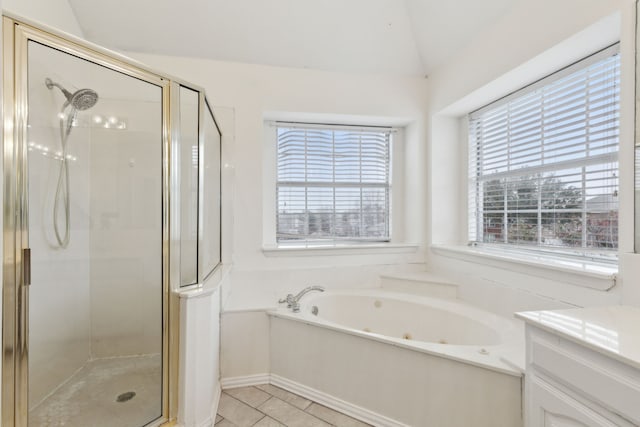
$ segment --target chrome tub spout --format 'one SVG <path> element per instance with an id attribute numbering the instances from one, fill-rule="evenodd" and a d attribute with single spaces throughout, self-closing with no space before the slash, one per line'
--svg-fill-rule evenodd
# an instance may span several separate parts
<path id="1" fill-rule="evenodd" d="M 321 286 L 310 286 L 300 291 L 297 295 L 289 294 L 284 298 L 277 301 L 280 303 L 287 303 L 287 307 L 292 309 L 293 312 L 299 312 L 300 310 L 299 302 L 302 297 L 309 292 L 314 291 L 324 292 L 325 288 Z"/>

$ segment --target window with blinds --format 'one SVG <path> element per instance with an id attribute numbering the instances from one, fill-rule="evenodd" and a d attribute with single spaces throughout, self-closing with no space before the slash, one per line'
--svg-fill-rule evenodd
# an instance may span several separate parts
<path id="1" fill-rule="evenodd" d="M 314 125 L 277 123 L 277 243 L 295 242 L 368 241 L 390 241 L 390 158 L 391 128 L 366 128 L 346 126 Z"/>
<path id="2" fill-rule="evenodd" d="M 469 115 L 470 166 L 469 171 L 469 238 L 472 243 L 512 247 L 543 249 L 606 260 L 614 260 L 618 242 L 618 168 L 620 65 L 617 45 L 608 48 L 479 110 Z"/>

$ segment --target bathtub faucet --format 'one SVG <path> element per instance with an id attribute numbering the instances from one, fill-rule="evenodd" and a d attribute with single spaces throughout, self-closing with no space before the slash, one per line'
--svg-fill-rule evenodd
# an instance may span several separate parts
<path id="1" fill-rule="evenodd" d="M 299 312 L 300 310 L 299 301 L 303 296 L 309 292 L 313 291 L 317 291 L 324 292 L 325 288 L 321 286 L 309 286 L 298 293 L 297 295 L 289 294 L 284 298 L 277 301 L 280 303 L 287 303 L 287 307 L 292 309 L 293 312 Z"/>

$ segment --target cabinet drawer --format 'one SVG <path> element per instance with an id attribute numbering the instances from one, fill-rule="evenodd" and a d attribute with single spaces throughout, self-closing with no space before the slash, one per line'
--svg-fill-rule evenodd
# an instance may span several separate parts
<path id="1" fill-rule="evenodd" d="M 602 408 L 598 412 L 559 390 L 539 377 L 534 375 L 527 380 L 530 381 L 529 390 L 531 394 L 528 408 L 527 427 L 631 427 L 634 425 L 611 415 L 610 418 L 604 415 Z"/>
<path id="2" fill-rule="evenodd" d="M 636 423 L 640 423 L 640 379 L 637 371 L 583 347 L 578 347 L 567 341 L 549 340 L 539 335 L 532 335 L 529 350 L 529 359 L 535 373 L 536 369 L 572 389 L 581 395 L 586 396 L 613 412 Z"/>

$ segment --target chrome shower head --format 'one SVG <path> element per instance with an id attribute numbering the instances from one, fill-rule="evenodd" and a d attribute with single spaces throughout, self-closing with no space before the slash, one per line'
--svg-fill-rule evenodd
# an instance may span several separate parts
<path id="1" fill-rule="evenodd" d="M 59 84 L 53 81 L 49 78 L 45 78 L 45 84 L 49 90 L 57 86 L 65 96 L 67 100 L 63 108 L 70 105 L 77 110 L 82 111 L 89 109 L 97 103 L 98 99 L 98 94 L 94 90 L 86 88 L 77 90 L 75 93 L 71 93 Z"/>
<path id="2" fill-rule="evenodd" d="M 98 99 L 98 93 L 91 89 L 80 89 L 73 94 L 71 100 L 69 101 L 77 110 L 81 111 L 86 110 L 92 107 L 97 103 Z"/>

